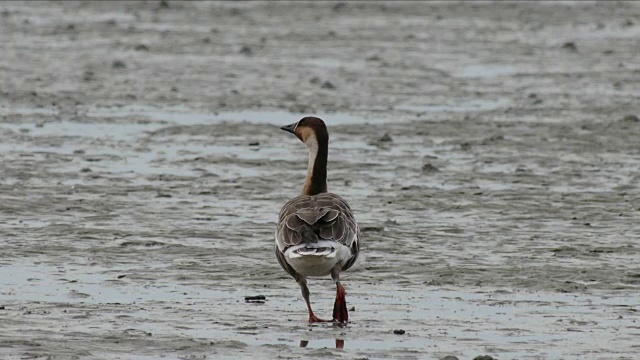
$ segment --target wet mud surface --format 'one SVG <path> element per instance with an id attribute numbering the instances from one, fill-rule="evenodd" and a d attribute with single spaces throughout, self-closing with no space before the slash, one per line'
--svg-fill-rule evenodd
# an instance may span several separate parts
<path id="1" fill-rule="evenodd" d="M 0 156 L 0 357 L 4 359 L 227 359 L 248 358 L 439 359 L 449 355 L 467 359 L 486 354 L 498 359 L 635 359 L 640 352 L 640 188 L 640 58 L 640 6 L 636 3 L 455 4 L 451 3 L 313 3 L 9 2 L 0 4 Z M 325 118 L 330 130 L 329 188 L 349 201 L 363 231 L 362 255 L 357 266 L 343 275 L 352 322 L 346 327 L 306 324 L 306 310 L 297 285 L 279 267 L 273 253 L 273 234 L 279 207 L 300 191 L 306 168 L 306 150 L 296 139 L 277 128 L 312 113 Z M 310 280 L 311 299 L 319 316 L 330 317 L 335 289 L 330 279 Z"/>

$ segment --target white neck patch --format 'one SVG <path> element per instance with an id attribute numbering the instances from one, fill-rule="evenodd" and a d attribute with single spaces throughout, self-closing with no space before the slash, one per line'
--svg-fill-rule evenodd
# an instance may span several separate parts
<path id="1" fill-rule="evenodd" d="M 313 169 L 318 152 L 318 142 L 315 133 L 311 135 L 310 134 L 305 142 L 307 146 L 309 151 L 309 158 L 307 175 L 307 179 L 311 180 Z"/>

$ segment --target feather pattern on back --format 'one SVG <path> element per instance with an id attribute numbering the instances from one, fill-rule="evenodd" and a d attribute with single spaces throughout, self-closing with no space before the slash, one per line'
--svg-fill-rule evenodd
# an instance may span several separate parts
<path id="1" fill-rule="evenodd" d="M 358 245 L 359 231 L 350 207 L 340 196 L 330 193 L 321 193 L 316 195 L 300 195 L 287 202 L 280 211 L 278 226 L 276 233 L 276 250 L 279 260 L 283 253 L 290 247 L 302 244 L 310 244 L 330 240 L 349 247 L 352 255 L 343 266 L 342 271 L 350 268 L 355 262 L 359 252 Z M 285 270 L 295 277 L 296 275 L 291 273 L 289 266 L 282 266 Z M 324 251 L 320 247 L 317 252 Z M 279 262 L 283 265 L 283 261 Z"/>

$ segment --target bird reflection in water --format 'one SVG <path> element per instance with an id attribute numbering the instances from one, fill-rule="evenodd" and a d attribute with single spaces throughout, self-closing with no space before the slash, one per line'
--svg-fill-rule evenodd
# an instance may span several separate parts
<path id="1" fill-rule="evenodd" d="M 335 342 L 335 348 L 338 349 L 343 349 L 344 347 L 344 340 L 342 339 L 336 339 Z M 300 340 L 300 347 L 305 348 L 308 346 L 309 342 L 308 340 Z"/>

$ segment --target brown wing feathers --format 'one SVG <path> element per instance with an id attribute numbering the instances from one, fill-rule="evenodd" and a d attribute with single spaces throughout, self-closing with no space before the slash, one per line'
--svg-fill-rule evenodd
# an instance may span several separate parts
<path id="1" fill-rule="evenodd" d="M 301 195 L 291 200 L 281 209 L 277 238 L 278 248 L 282 251 L 291 246 L 297 245 L 314 238 L 307 233 L 311 231 L 318 239 L 333 240 L 348 246 L 352 245 L 355 240 L 357 229 L 351 210 L 344 200 L 335 194 L 323 193 L 312 196 Z"/>

